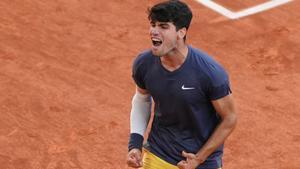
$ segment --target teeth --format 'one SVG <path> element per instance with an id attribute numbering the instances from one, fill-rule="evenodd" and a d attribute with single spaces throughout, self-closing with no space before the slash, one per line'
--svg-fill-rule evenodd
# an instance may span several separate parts
<path id="1" fill-rule="evenodd" d="M 161 40 L 156 38 L 152 38 L 152 41 L 156 41 L 160 42 Z"/>

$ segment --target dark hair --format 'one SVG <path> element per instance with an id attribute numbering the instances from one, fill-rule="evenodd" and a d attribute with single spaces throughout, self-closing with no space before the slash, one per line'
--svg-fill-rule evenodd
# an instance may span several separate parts
<path id="1" fill-rule="evenodd" d="M 167 0 L 169 1 L 162 2 L 155 5 L 149 9 L 148 10 L 148 17 L 149 21 L 154 22 L 171 22 L 176 26 L 176 30 L 186 27 L 184 28 L 188 29 L 192 19 L 192 13 L 189 7 L 185 3 L 178 0 Z"/>

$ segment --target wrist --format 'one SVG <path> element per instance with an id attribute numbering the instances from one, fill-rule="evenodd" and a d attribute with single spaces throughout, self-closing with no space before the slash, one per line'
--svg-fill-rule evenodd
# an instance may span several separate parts
<path id="1" fill-rule="evenodd" d="M 205 162 L 206 158 L 202 155 L 200 154 L 196 154 L 196 160 L 198 163 L 198 165 L 203 164 L 201 163 Z"/>
<path id="2" fill-rule="evenodd" d="M 135 133 L 131 133 L 130 136 L 128 146 L 128 151 L 132 150 L 133 149 L 139 149 L 141 152 L 142 148 L 142 147 L 144 139 L 142 135 Z"/>

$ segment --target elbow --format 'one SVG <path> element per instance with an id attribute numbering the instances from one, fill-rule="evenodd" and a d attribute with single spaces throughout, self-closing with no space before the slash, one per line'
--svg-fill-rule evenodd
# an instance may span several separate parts
<path id="1" fill-rule="evenodd" d="M 238 118 L 236 114 L 235 113 L 231 120 L 232 122 L 233 128 L 235 128 L 238 122 Z"/>
<path id="2" fill-rule="evenodd" d="M 235 113 L 231 115 L 229 119 L 229 122 L 231 126 L 232 130 L 236 127 L 238 122 L 238 118 L 236 114 Z"/>
<path id="3" fill-rule="evenodd" d="M 234 130 L 237 125 L 238 121 L 238 118 L 236 114 L 234 113 L 232 113 L 228 115 L 223 119 L 223 123 L 225 123 L 228 129 L 233 130 Z"/>

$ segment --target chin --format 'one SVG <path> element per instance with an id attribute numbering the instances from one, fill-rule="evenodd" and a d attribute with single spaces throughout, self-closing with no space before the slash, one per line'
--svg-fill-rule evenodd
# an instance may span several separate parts
<path id="1" fill-rule="evenodd" d="M 156 56 L 161 56 L 161 52 L 157 51 L 156 51 L 152 49 L 152 54 Z"/>

